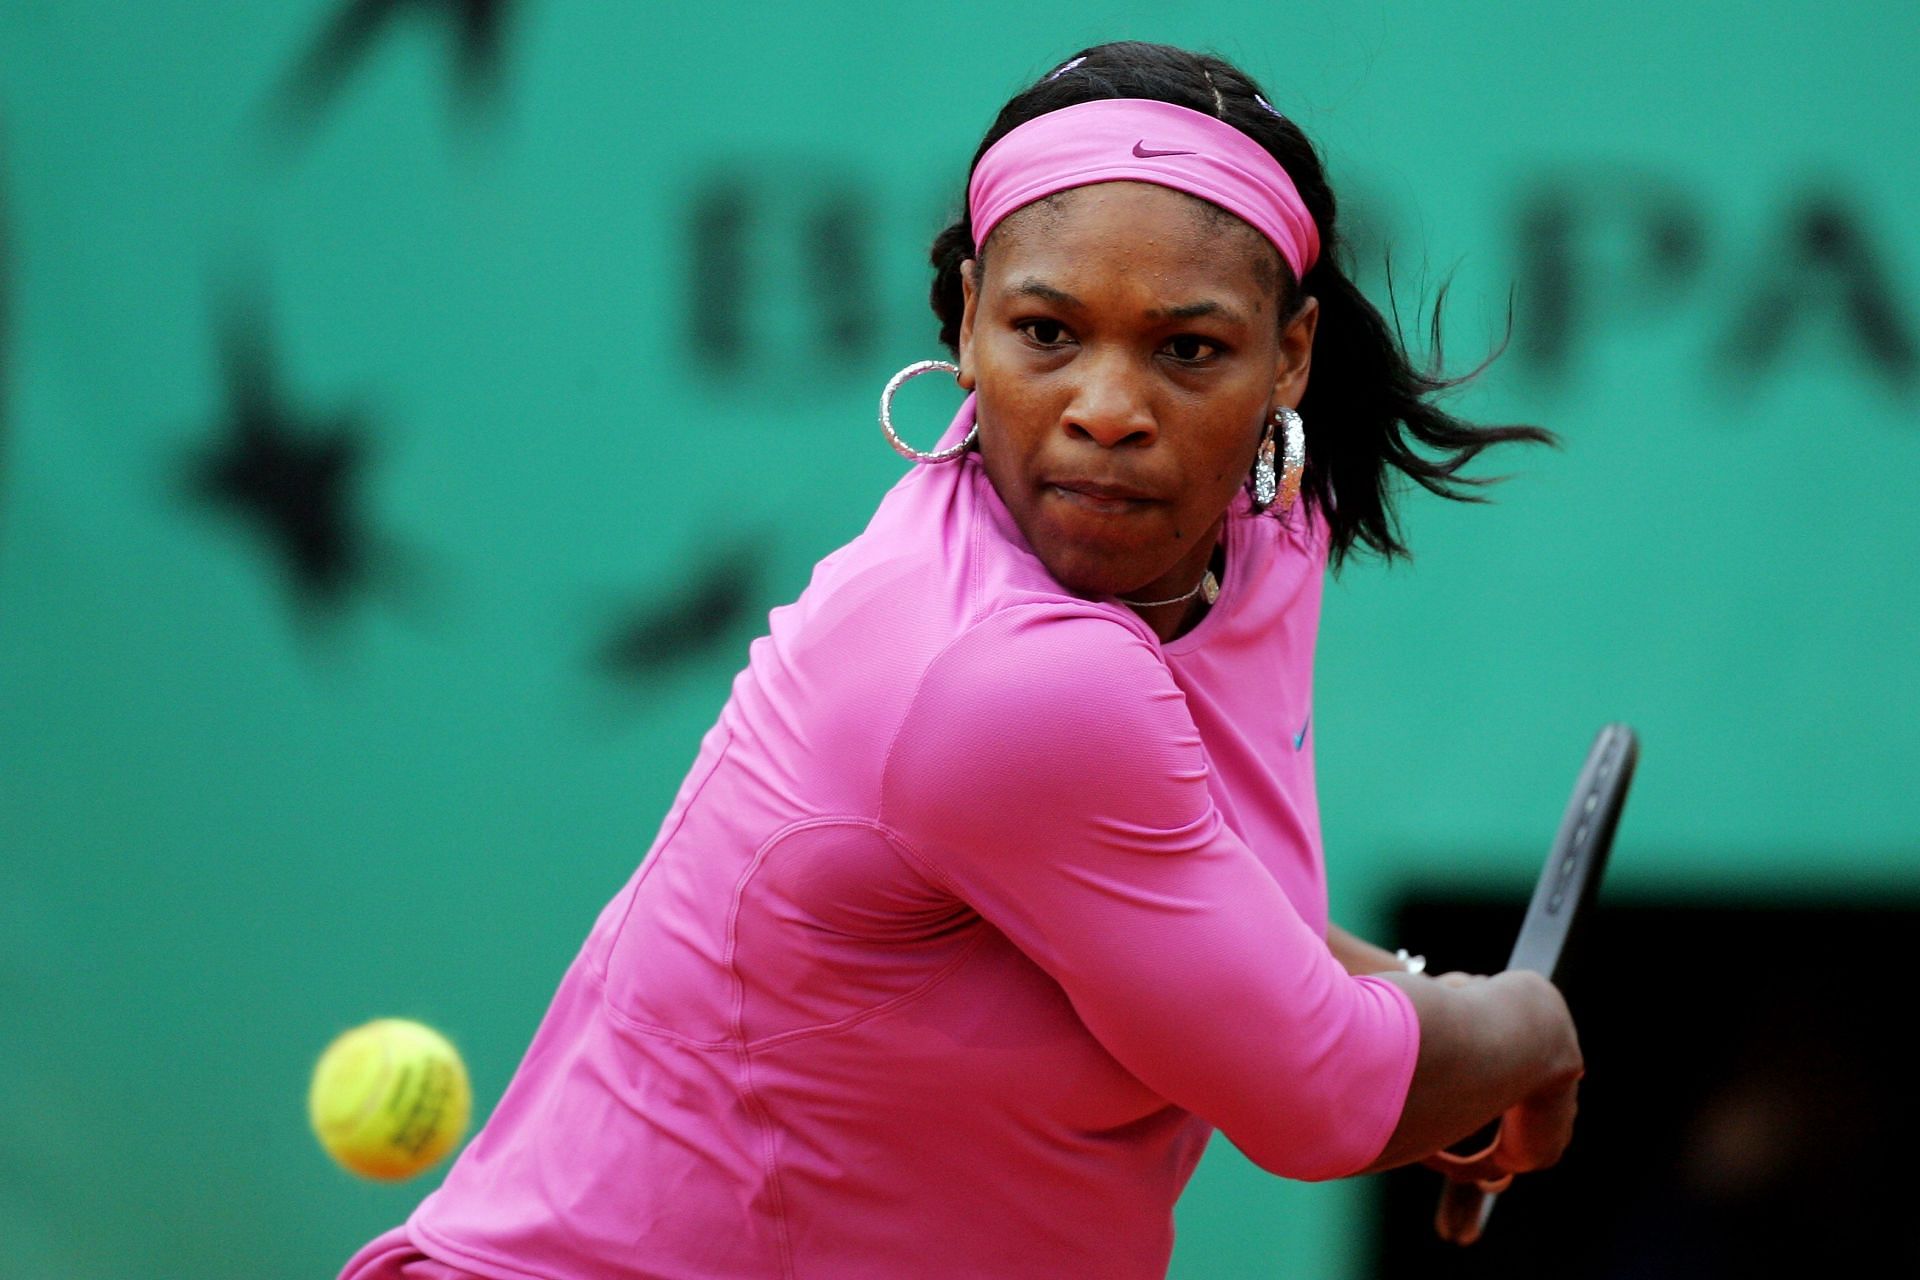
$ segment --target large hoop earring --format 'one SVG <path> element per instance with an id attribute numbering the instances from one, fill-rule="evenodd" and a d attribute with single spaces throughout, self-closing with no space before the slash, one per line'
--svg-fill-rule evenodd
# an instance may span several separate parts
<path id="1" fill-rule="evenodd" d="M 949 462 L 957 459 L 969 450 L 977 439 L 979 428 L 977 419 L 968 435 L 960 442 L 946 449 L 933 452 L 919 452 L 904 442 L 894 429 L 891 418 L 892 399 L 899 387 L 912 378 L 936 370 L 945 370 L 958 377 L 960 371 L 957 365 L 943 360 L 923 360 L 909 365 L 894 375 L 883 388 L 879 404 L 879 420 L 882 431 L 891 445 L 901 456 L 920 464 Z"/>
<path id="2" fill-rule="evenodd" d="M 1255 502 L 1259 510 L 1266 510 L 1278 500 L 1279 514 L 1285 514 L 1297 498 L 1304 465 L 1304 426 L 1302 417 L 1292 408 L 1283 406 L 1276 409 L 1260 445 L 1253 474 Z M 1284 428 L 1282 469 L 1276 476 L 1274 435 L 1276 426 Z"/>

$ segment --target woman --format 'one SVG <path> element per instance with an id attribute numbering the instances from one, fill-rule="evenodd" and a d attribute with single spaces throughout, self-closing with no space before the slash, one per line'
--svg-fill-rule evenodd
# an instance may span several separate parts
<path id="1" fill-rule="evenodd" d="M 639 871 L 601 915 L 493 1117 L 411 1219 L 350 1262 L 349 1277 L 1161 1277 L 1172 1251 L 1173 1206 L 1216 1126 L 1260 1167 L 1289 1178 L 1335 1178 L 1422 1159 L 1504 1112 L 1502 1146 L 1471 1173 L 1488 1179 L 1552 1162 L 1568 1138 L 1581 1056 L 1563 1002 L 1533 974 L 1431 979 L 1327 924 L 1309 732 L 1311 665 L 1323 568 L 1358 544 L 1394 554 L 1388 468 L 1456 497 L 1455 470 L 1488 444 L 1542 433 L 1468 427 L 1421 402 L 1431 390 L 1335 263 L 1334 204 L 1309 143 L 1228 63 L 1151 45 L 1091 48 L 1007 104 L 976 157 L 965 216 L 937 239 L 933 302 L 968 398 L 941 445 L 887 494 L 864 534 L 822 561 L 800 600 L 774 613 Z"/>

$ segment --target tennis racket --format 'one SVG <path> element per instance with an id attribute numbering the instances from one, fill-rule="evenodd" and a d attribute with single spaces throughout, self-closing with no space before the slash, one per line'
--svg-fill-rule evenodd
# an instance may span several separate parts
<path id="1" fill-rule="evenodd" d="M 1580 773 L 1515 942 L 1507 968 L 1531 970 L 1557 981 L 1572 938 L 1591 914 L 1638 757 L 1638 740 L 1625 724 L 1609 724 L 1598 733 Z M 1442 1238 L 1461 1245 L 1473 1243 L 1484 1230 L 1498 1193 L 1508 1180 L 1492 1184 L 1449 1180 L 1443 1186 L 1434 1226 Z M 1470 1164 L 1485 1156 L 1499 1136 L 1498 1123 L 1439 1155 L 1444 1162 Z"/>

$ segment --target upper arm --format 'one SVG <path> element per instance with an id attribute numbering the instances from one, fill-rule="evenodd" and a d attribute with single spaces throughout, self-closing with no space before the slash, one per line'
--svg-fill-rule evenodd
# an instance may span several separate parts
<path id="1" fill-rule="evenodd" d="M 1088 1028 L 1117 1060 L 1165 1098 L 1209 1119 L 1263 1168 L 1297 1177 L 1335 1177 L 1365 1167 L 1392 1131 L 1413 1062 L 1418 1030 L 1404 997 L 1384 983 L 1348 977 L 1252 851 L 1225 825 L 1210 796 L 1206 755 L 1182 694 L 1151 645 L 1118 623 L 1096 616 L 1013 610 L 986 619 L 934 661 L 894 741 L 883 780 L 883 817 L 943 881 L 1060 984 Z"/>

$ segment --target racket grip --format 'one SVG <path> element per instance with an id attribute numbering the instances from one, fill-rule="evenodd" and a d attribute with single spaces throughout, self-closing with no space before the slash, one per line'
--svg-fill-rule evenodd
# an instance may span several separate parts
<path id="1" fill-rule="evenodd" d="M 1446 1181 L 1436 1210 L 1435 1229 L 1440 1239 L 1463 1247 L 1475 1243 L 1480 1237 L 1489 1219 L 1497 1194 L 1510 1183 L 1510 1178 L 1504 1178 L 1492 1183 Z"/>
<path id="2" fill-rule="evenodd" d="M 1505 1174 L 1489 1178 L 1475 1177 L 1474 1173 L 1489 1171 L 1491 1154 L 1498 1146 L 1499 1125 L 1497 1121 L 1492 1127 L 1493 1139 L 1471 1153 L 1448 1150 L 1437 1151 L 1428 1163 L 1446 1175 L 1435 1216 L 1435 1231 L 1443 1241 L 1463 1246 L 1472 1244 L 1480 1237 L 1490 1216 L 1495 1197 L 1512 1183 L 1512 1174 Z"/>

